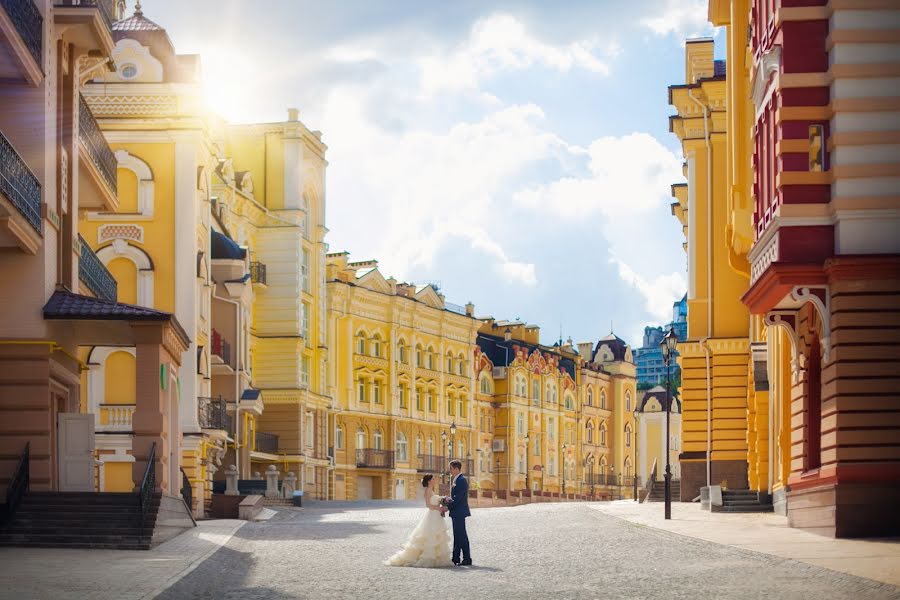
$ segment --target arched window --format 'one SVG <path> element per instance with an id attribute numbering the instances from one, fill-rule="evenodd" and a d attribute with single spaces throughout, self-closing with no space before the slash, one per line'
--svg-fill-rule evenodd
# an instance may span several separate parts
<path id="1" fill-rule="evenodd" d="M 574 400 L 573 396 L 569 393 L 565 393 L 565 409 L 568 410 L 574 410 Z"/>
<path id="2" fill-rule="evenodd" d="M 525 397 L 527 394 L 527 386 L 526 381 L 524 376 L 518 373 L 515 378 L 515 395 L 521 397 Z"/>
<path id="3" fill-rule="evenodd" d="M 462 376 L 466 375 L 466 362 L 463 354 L 461 352 L 458 356 L 458 374 Z"/>
<path id="4" fill-rule="evenodd" d="M 401 340 L 398 344 L 398 358 L 400 363 L 406 364 L 408 359 L 407 354 L 407 349 L 405 343 Z"/>
<path id="5" fill-rule="evenodd" d="M 381 356 L 381 340 L 380 335 L 376 333 L 372 339 L 372 356 L 379 357 Z"/>
<path id="6" fill-rule="evenodd" d="M 600 424 L 600 446 L 607 446 L 607 428 L 605 422 Z"/>
<path id="7" fill-rule="evenodd" d="M 586 428 L 586 435 L 587 443 L 592 444 L 593 442 L 593 426 L 592 422 L 588 421 Z"/>
<path id="8" fill-rule="evenodd" d="M 396 445 L 397 459 L 402 462 L 408 461 L 408 444 L 406 436 L 403 432 L 398 432 L 397 436 Z"/>
<path id="9" fill-rule="evenodd" d="M 593 392 L 591 387 L 588 387 L 587 391 L 586 400 L 586 405 L 588 406 L 592 406 L 593 404 Z"/>
<path id="10" fill-rule="evenodd" d="M 601 390 L 600 395 L 600 408 L 605 410 L 607 408 L 606 395 L 605 390 Z"/>
<path id="11" fill-rule="evenodd" d="M 416 367 L 423 368 L 423 351 L 421 345 L 416 345 L 416 356 L 415 358 L 416 362 Z"/>
<path id="12" fill-rule="evenodd" d="M 532 382 L 532 397 L 535 403 L 540 402 L 540 398 L 541 388 L 539 380 L 536 377 Z"/>
<path id="13" fill-rule="evenodd" d="M 423 440 L 421 435 L 417 435 L 416 440 L 416 455 L 418 456 L 423 454 Z"/>
<path id="14" fill-rule="evenodd" d="M 624 431 L 625 433 L 625 446 L 630 448 L 631 444 L 631 436 L 632 432 L 631 428 L 630 423 L 626 423 Z"/>
<path id="15" fill-rule="evenodd" d="M 362 428 L 358 428 L 356 436 L 356 446 L 357 450 L 364 449 L 366 448 L 366 431 Z"/>
<path id="16" fill-rule="evenodd" d="M 433 370 L 435 366 L 434 363 L 434 351 L 432 347 L 429 347 L 427 351 L 427 369 Z"/>
<path id="17" fill-rule="evenodd" d="M 605 474 L 607 466 L 606 458 L 605 457 L 601 457 L 599 464 L 599 468 L 598 468 L 600 476 L 605 475 Z"/>
<path id="18" fill-rule="evenodd" d="M 631 412 L 631 395 L 630 391 L 626 391 L 625 398 L 625 408 L 626 412 Z"/>
<path id="19" fill-rule="evenodd" d="M 367 340 L 364 332 L 360 331 L 357 335 L 357 353 L 361 355 L 365 355 L 366 353 Z"/>
<path id="20" fill-rule="evenodd" d="M 491 394 L 492 392 L 491 379 L 485 371 L 480 377 L 480 392 L 484 394 Z"/>
<path id="21" fill-rule="evenodd" d="M 626 457 L 623 470 L 624 472 L 624 477 L 628 478 L 629 477 L 631 476 L 631 471 L 632 469 L 631 464 L 630 457 Z"/>
<path id="22" fill-rule="evenodd" d="M 464 458 L 466 454 L 465 451 L 465 440 L 461 439 L 460 439 L 458 443 L 458 457 L 460 458 Z"/>
<path id="23" fill-rule="evenodd" d="M 435 455 L 434 448 L 434 443 L 435 445 L 434 438 L 430 436 L 427 443 L 427 447 L 428 455 L 433 456 Z"/>
<path id="24" fill-rule="evenodd" d="M 337 449 L 344 449 L 344 430 L 342 426 L 339 426 L 335 432 L 335 445 Z"/>
<path id="25" fill-rule="evenodd" d="M 383 435 L 380 429 L 377 429 L 374 433 L 373 439 L 374 441 L 374 450 L 383 450 Z"/>

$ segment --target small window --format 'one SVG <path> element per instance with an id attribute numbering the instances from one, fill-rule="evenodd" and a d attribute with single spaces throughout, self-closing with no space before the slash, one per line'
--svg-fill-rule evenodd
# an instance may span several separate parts
<path id="1" fill-rule="evenodd" d="M 809 172 L 820 172 L 824 170 L 825 147 L 823 142 L 824 132 L 824 128 L 821 124 L 809 125 Z"/>
<path id="2" fill-rule="evenodd" d="M 127 63 L 121 67 L 120 74 L 123 79 L 132 79 L 137 76 L 138 72 L 136 65 L 131 63 Z"/>
<path id="3" fill-rule="evenodd" d="M 338 449 L 344 449 L 344 431 L 342 427 L 338 427 L 335 433 L 335 444 Z"/>
<path id="4" fill-rule="evenodd" d="M 374 443 L 374 450 L 383 450 L 383 435 L 380 430 L 376 430 L 373 437 Z"/>

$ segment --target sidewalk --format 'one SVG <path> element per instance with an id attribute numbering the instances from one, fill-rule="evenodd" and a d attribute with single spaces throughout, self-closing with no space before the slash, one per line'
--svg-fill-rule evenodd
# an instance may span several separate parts
<path id="1" fill-rule="evenodd" d="M 794 560 L 893 585 L 900 586 L 900 539 L 892 538 L 859 540 L 835 539 L 788 527 L 787 518 L 769 513 L 713 513 L 701 510 L 699 503 L 672 503 L 672 520 L 664 520 L 664 505 L 660 503 L 637 503 L 633 501 L 616 501 L 609 503 L 591 505 L 594 509 L 630 522 L 712 542 Z"/>
<path id="2" fill-rule="evenodd" d="M 103 600 L 119 600 L 124 598 L 149 600 L 189 573 L 228 541 L 245 522 L 238 520 L 213 520 L 199 522 L 197 527 L 170 540 L 148 551 L 26 548 L 0 547 L 0 599 L 20 600 L 57 598 Z"/>

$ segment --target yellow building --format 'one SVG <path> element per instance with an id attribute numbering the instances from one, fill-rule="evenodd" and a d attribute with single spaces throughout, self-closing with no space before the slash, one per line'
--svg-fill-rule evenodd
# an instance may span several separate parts
<path id="1" fill-rule="evenodd" d="M 473 316 L 473 305 L 461 307 L 447 303 L 436 286 L 407 284 L 382 276 L 375 261 L 349 262 L 347 253 L 328 254 L 328 346 L 331 352 L 329 378 L 338 408 L 333 429 L 335 468 L 333 494 L 334 499 L 400 499 L 420 497 L 423 490 L 419 482 L 424 473 L 445 473 L 450 457 L 464 459 L 464 472 L 473 473 L 472 453 L 477 433 L 473 404 L 474 374 L 472 366 L 473 347 L 479 323 Z"/>
<path id="2" fill-rule="evenodd" d="M 712 39 L 688 40 L 686 47 L 686 84 L 669 86 L 670 102 L 678 112 L 670 118 L 670 129 L 681 139 L 685 160 L 686 185 L 672 186 L 676 201 L 671 208 L 684 227 L 688 260 L 688 339 L 679 343 L 683 409 L 682 422 L 683 450 L 680 455 L 681 497 L 687 499 L 697 497 L 702 486 L 723 484 L 731 488 L 746 489 L 748 485 L 748 383 L 750 376 L 750 317 L 740 298 L 748 283 L 746 264 L 737 251 L 742 249 L 740 235 L 746 233 L 731 209 L 732 196 L 740 203 L 742 198 L 729 189 L 728 103 L 724 61 L 714 61 Z"/>
<path id="3" fill-rule="evenodd" d="M 639 475 L 644 482 L 655 471 L 657 481 L 662 483 L 665 472 L 667 431 L 666 416 L 666 390 L 661 386 L 657 386 L 645 392 L 635 411 L 638 432 L 637 443 L 638 450 L 637 459 Z M 671 466 L 673 499 L 680 500 L 680 478 L 681 472 L 679 461 L 681 442 L 681 401 L 672 395 L 669 417 L 669 462 Z"/>
<path id="4" fill-rule="evenodd" d="M 633 407 L 635 376 L 630 350 L 623 341 L 612 335 L 594 344 L 544 346 L 539 343 L 539 328 L 525 323 L 485 319 L 479 332 L 475 357 L 478 382 L 478 421 L 480 429 L 476 477 L 481 488 L 494 491 L 502 497 L 552 494 L 613 496 L 632 493 L 634 468 Z"/>

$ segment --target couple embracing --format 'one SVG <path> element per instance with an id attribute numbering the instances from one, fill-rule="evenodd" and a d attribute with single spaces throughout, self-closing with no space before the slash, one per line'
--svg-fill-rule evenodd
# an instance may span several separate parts
<path id="1" fill-rule="evenodd" d="M 406 566 L 431 568 L 448 566 L 452 564 L 459 566 L 472 566 L 465 519 L 470 516 L 468 501 L 468 482 L 461 472 L 462 462 L 454 459 L 450 464 L 451 483 L 450 496 L 443 497 L 438 494 L 437 482 L 430 473 L 422 478 L 422 484 L 425 489 L 425 503 L 428 510 L 411 534 L 402 549 L 384 563 L 390 566 Z M 453 533 L 453 549 L 451 558 L 449 537 L 445 517 L 448 512 L 452 523 Z"/>

